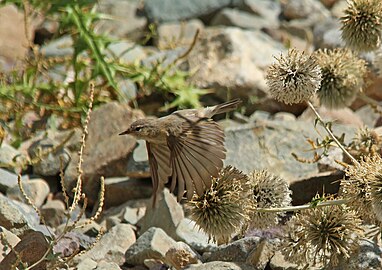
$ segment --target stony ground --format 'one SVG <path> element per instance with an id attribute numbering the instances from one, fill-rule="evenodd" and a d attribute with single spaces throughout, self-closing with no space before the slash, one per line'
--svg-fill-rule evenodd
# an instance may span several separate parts
<path id="1" fill-rule="evenodd" d="M 100 23 L 100 30 L 125 40 L 113 45 L 112 50 L 116 53 L 128 50 L 120 59 L 126 62 L 140 61 L 149 64 L 158 59 L 173 59 L 182 54 L 191 45 L 196 29 L 200 30 L 199 40 L 189 55 L 180 65 L 193 71 L 192 82 L 202 88 L 213 88 L 215 92 L 208 101 L 225 100 L 229 95 L 247 100 L 256 96 L 252 103 L 245 103 L 246 112 L 233 114 L 232 119 L 219 121 L 225 127 L 227 154 L 226 165 L 232 165 L 247 173 L 253 170 L 266 168 L 289 181 L 294 204 L 302 204 L 310 201 L 317 192 L 337 193 L 343 174 L 334 160 L 343 159 L 339 152 L 333 151 L 329 157 L 313 164 L 300 163 L 291 156 L 292 151 L 303 158 L 312 159 L 312 152 L 306 151 L 310 147 L 306 140 L 318 138 L 324 131 L 313 126 L 314 115 L 302 105 L 287 106 L 277 102 L 269 97 L 264 77 L 266 69 L 276 56 L 287 50 L 286 45 L 308 51 L 320 48 L 332 48 L 343 45 L 340 35 L 338 18 L 346 6 L 346 0 L 297 0 L 283 1 L 255 0 L 205 0 L 195 1 L 161 0 L 161 4 L 154 0 L 100 0 L 98 9 L 119 19 Z M 100 218 L 68 234 L 60 240 L 55 251 L 70 256 L 89 246 L 95 239 L 102 227 L 106 229 L 105 233 L 90 251 L 74 258 L 76 269 L 116 270 L 121 269 L 181 269 L 186 266 L 190 269 L 300 269 L 292 262 L 286 262 L 281 254 L 272 248 L 279 240 L 277 234 L 265 231 L 253 231 L 243 238 L 221 246 L 209 242 L 207 236 L 195 227 L 195 223 L 188 218 L 186 209 L 165 189 L 157 209 L 151 209 L 151 183 L 145 145 L 129 136 L 118 136 L 132 121 L 154 113 L 159 106 L 154 102 L 139 109 L 132 109 L 128 104 L 112 102 L 96 107 L 91 115 L 83 165 L 84 191 L 89 199 L 89 209 L 97 203 L 100 176 L 105 176 L 104 209 Z M 57 234 L 64 228 L 66 206 L 60 185 L 60 167 L 65 168 L 64 184 L 69 186 L 77 180 L 78 153 L 82 129 L 58 130 L 51 129 L 37 134 L 15 149 L 4 141 L 0 147 L 0 164 L 6 164 L 24 156 L 33 156 L 34 149 L 55 147 L 69 137 L 65 145 L 31 167 L 22 177 L 24 189 L 44 216 L 48 228 L 40 224 L 38 215 L 25 201 L 17 184 L 17 173 L 11 169 L 0 168 L 0 225 L 10 245 L 17 246 L 19 251 L 26 247 L 34 247 L 31 257 L 43 254 L 47 245 L 42 235 Z M 335 121 L 334 130 L 336 134 L 346 133 L 345 141 L 350 142 L 359 127 L 367 126 L 381 134 L 382 119 L 360 100 L 356 100 L 350 108 L 332 111 L 319 107 L 322 118 Z M 0 66 L 25 55 L 22 13 L 11 6 L 0 8 L 0 18 L 7 16 L 7 20 L 0 20 L 0 37 L 13 37 L 0 42 Z M 350 259 L 354 269 L 382 269 L 382 248 L 365 238 L 358 255 Z M 72 43 L 70 36 L 63 36 L 43 46 L 44 54 L 56 56 L 70 55 L 73 51 L 66 45 Z M 158 35 L 153 41 L 153 46 L 135 45 L 150 22 L 156 22 Z M 364 92 L 381 101 L 380 79 L 375 79 Z M 5 258 L 0 254 L 0 269 L 8 269 L 15 257 L 12 253 Z M 31 31 L 54 30 L 54 24 L 34 24 Z M 127 90 L 133 98 L 137 94 L 136 85 L 127 82 Z M 374 55 L 368 54 L 367 58 L 371 63 Z M 32 115 L 25 121 L 34 121 Z M 84 216 L 78 223 L 88 220 Z M 337 269 L 348 269 L 346 265 Z"/>

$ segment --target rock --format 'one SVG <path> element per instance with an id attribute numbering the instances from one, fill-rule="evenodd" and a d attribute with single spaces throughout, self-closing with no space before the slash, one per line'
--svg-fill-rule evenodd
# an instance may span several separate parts
<path id="1" fill-rule="evenodd" d="M 7 229 L 19 237 L 33 230 L 39 224 L 39 220 L 37 215 L 31 207 L 22 203 L 15 201 L 13 201 L 0 193 L 0 225 Z"/>
<path id="2" fill-rule="evenodd" d="M 106 230 L 110 230 L 113 227 L 121 223 L 121 222 L 120 218 L 119 218 L 115 216 L 112 216 L 105 219 Z"/>
<path id="3" fill-rule="evenodd" d="M 197 70 L 191 79 L 192 83 L 201 88 L 212 88 L 216 89 L 216 94 L 225 100 L 227 93 L 227 89 L 231 89 L 232 96 L 246 99 L 252 95 L 262 98 L 266 95 L 267 88 L 265 82 L 263 69 L 264 69 L 273 62 L 273 56 L 278 55 L 285 50 L 281 44 L 276 42 L 262 32 L 246 30 L 230 27 L 224 28 L 212 27 L 204 31 L 198 43 L 188 56 L 187 61 L 190 70 Z"/>
<path id="4" fill-rule="evenodd" d="M 67 35 L 53 40 L 41 47 L 41 53 L 46 57 L 62 57 L 69 56 L 73 55 L 74 52 L 73 43 L 71 36 Z"/>
<path id="5" fill-rule="evenodd" d="M 372 128 L 376 126 L 377 121 L 380 116 L 380 115 L 373 110 L 369 105 L 366 105 L 356 110 L 355 114 L 360 118 L 367 127 Z"/>
<path id="6" fill-rule="evenodd" d="M 58 242 L 53 248 L 54 253 L 58 254 L 56 253 L 62 254 L 63 257 L 69 257 L 80 252 L 80 250 L 86 249 L 87 248 L 92 245 L 94 239 L 76 230 L 74 232 L 73 230 L 68 232 L 61 238 L 60 238 Z"/>
<path id="7" fill-rule="evenodd" d="M 128 64 L 132 64 L 139 61 L 143 60 L 146 56 L 146 53 L 142 47 L 142 46 L 132 43 L 134 42 L 126 41 L 121 41 L 117 42 L 114 42 L 108 46 L 107 56 L 111 58 L 115 58 L 122 63 Z"/>
<path id="8" fill-rule="evenodd" d="M 338 0 L 333 6 L 331 10 L 332 15 L 336 18 L 340 18 L 344 16 L 345 15 L 344 12 L 348 6 L 348 4 L 346 0 Z"/>
<path id="9" fill-rule="evenodd" d="M 92 270 L 96 268 L 98 263 L 90 258 L 85 258 L 77 264 L 76 269 L 77 270 Z"/>
<path id="10" fill-rule="evenodd" d="M 0 168 L 0 192 L 5 193 L 6 193 L 7 190 L 12 187 L 18 186 L 18 176 L 15 174 L 8 171 L 4 169 Z M 22 176 L 22 181 L 26 181 L 30 178 L 27 176 Z"/>
<path id="11" fill-rule="evenodd" d="M 86 146 L 83 157 L 83 189 L 89 199 L 89 204 L 93 204 L 98 198 L 99 180 L 101 176 L 108 177 L 127 175 L 126 166 L 129 155 L 135 147 L 136 141 L 132 136 L 128 135 L 122 136 L 117 135 L 127 129 L 131 122 L 143 117 L 143 113 L 139 110 L 133 110 L 126 104 L 120 104 L 116 102 L 110 102 L 102 105 L 93 111 L 91 115 L 91 119 L 88 128 L 89 134 L 87 139 Z M 65 178 L 66 186 L 68 190 L 73 187 L 77 178 L 77 166 L 78 158 L 74 155 L 71 162 L 65 172 Z"/>
<path id="12" fill-rule="evenodd" d="M 313 152 L 308 152 L 305 150 L 310 149 L 310 145 L 306 142 L 307 138 L 314 140 L 321 134 L 326 134 L 323 128 L 318 124 L 315 131 L 313 120 L 309 122 L 299 120 L 295 121 L 259 120 L 252 124 L 245 124 L 238 127 L 225 128 L 227 155 L 224 165 L 232 165 L 246 173 L 252 172 L 255 169 L 266 169 L 283 178 L 290 182 L 296 179 L 309 177 L 318 173 L 318 164 L 312 164 L 300 163 L 290 155 L 295 152 L 300 158 L 313 159 Z M 333 132 L 339 136 L 345 132 L 345 143 L 348 143 L 354 136 L 355 132 L 354 128 L 335 123 L 333 126 Z M 322 189 L 317 190 L 322 192 Z"/>
<path id="13" fill-rule="evenodd" d="M 11 164 L 15 161 L 14 159 L 21 154 L 20 152 L 8 144 L 4 142 L 3 141 L 0 145 L 0 164 Z"/>
<path id="14" fill-rule="evenodd" d="M 190 19 L 192 18 L 207 17 L 220 9 L 225 7 L 238 5 L 242 1 L 234 0 L 198 0 L 190 1 L 168 0 L 163 0 L 159 6 L 156 0 L 146 0 L 144 9 L 150 21 L 159 23 L 163 22 L 174 21 L 180 21 Z"/>
<path id="15" fill-rule="evenodd" d="M 41 232 L 34 232 L 32 231 L 25 235 L 21 240 L 7 256 L 1 261 L 0 265 L 0 269 L 11 269 L 13 264 L 17 261 L 18 257 L 24 263 L 28 265 L 32 265 L 40 260 L 49 248 L 49 244 L 46 240 L 44 236 Z M 42 270 L 47 269 L 46 261 L 44 260 L 32 269 L 37 270 Z"/>
<path id="16" fill-rule="evenodd" d="M 146 211 L 146 207 L 141 207 L 135 208 L 127 206 L 126 206 L 123 213 L 122 220 L 123 222 L 128 223 L 134 225 L 144 216 Z"/>
<path id="17" fill-rule="evenodd" d="M 346 108 L 335 110 L 331 110 L 324 107 L 320 107 L 316 109 L 324 120 L 325 121 L 335 121 L 336 125 L 338 123 L 353 127 L 360 128 L 364 126 L 364 124 L 362 120 L 359 116 L 355 114 L 355 112 L 348 108 Z M 300 115 L 299 119 L 304 120 L 308 120 L 313 121 L 316 117 L 313 111 L 309 108 L 307 108 L 302 115 Z"/>
<path id="18" fill-rule="evenodd" d="M 328 48 L 332 49 L 340 47 L 345 47 L 345 42 L 342 40 L 341 35 L 341 23 L 337 20 L 339 19 L 329 19 L 327 20 L 314 26 L 313 32 L 314 44 L 317 49 L 320 48 Z"/>
<path id="19" fill-rule="evenodd" d="M 336 171 L 334 172 L 324 172 L 304 177 L 294 179 L 289 182 L 290 188 L 292 192 L 292 199 L 293 205 L 299 205 L 311 202 L 312 199 L 317 193 L 322 194 L 323 190 L 327 194 L 336 194 L 339 190 L 340 180 L 342 180 L 344 176 L 344 173 L 340 171 Z"/>
<path id="20" fill-rule="evenodd" d="M 91 221 L 88 219 L 83 219 L 85 220 L 80 220 L 78 223 L 79 226 L 82 226 L 76 230 L 90 237 L 94 238 L 98 235 L 102 228 L 102 226 L 96 222 L 95 221 Z M 87 225 L 82 225 L 85 224 Z"/>
<path id="21" fill-rule="evenodd" d="M 140 235 L 149 229 L 149 228 L 154 227 L 161 228 L 165 232 L 171 237 L 177 240 L 177 236 L 176 231 L 178 225 L 184 217 L 184 213 L 182 207 L 177 201 L 174 195 L 170 193 L 168 189 L 165 188 L 162 193 L 162 197 L 154 209 L 150 206 L 146 210 L 145 216 L 138 221 L 137 225 L 140 229 Z"/>
<path id="22" fill-rule="evenodd" d="M 126 177 L 115 177 L 111 178 L 105 178 L 105 207 L 107 208 L 119 205 L 129 200 L 133 200 L 145 198 L 149 198 L 152 193 L 152 185 L 150 179 L 137 179 Z"/>
<path id="23" fill-rule="evenodd" d="M 131 225 L 127 224 L 118 224 L 110 229 L 95 245 L 93 248 L 83 255 L 84 257 L 88 257 L 96 261 L 105 260 L 117 263 L 118 265 L 122 265 L 125 261 L 124 256 L 125 252 L 133 245 L 136 240 L 134 231 Z"/>
<path id="24" fill-rule="evenodd" d="M 152 200 L 150 199 L 140 199 L 138 200 L 133 200 L 127 201 L 119 206 L 113 207 L 106 209 L 102 212 L 101 219 L 102 222 L 108 218 L 111 217 L 115 216 L 115 217 L 119 218 L 122 223 L 129 223 L 135 225 L 139 219 L 140 219 L 144 216 L 146 211 L 147 205 L 152 204 Z"/>
<path id="25" fill-rule="evenodd" d="M 286 261 L 284 257 L 280 251 L 276 251 L 274 255 L 269 262 L 270 269 L 275 270 L 297 270 L 301 268 L 297 265 L 290 262 Z"/>
<path id="26" fill-rule="evenodd" d="M 181 47 L 173 49 L 160 51 L 155 53 L 154 53 L 145 59 L 141 61 L 142 65 L 143 65 L 149 68 L 153 68 L 157 66 L 159 63 L 161 68 L 165 68 L 172 64 L 187 51 L 187 49 L 182 47 Z"/>
<path id="27" fill-rule="evenodd" d="M 59 174 L 61 168 L 64 169 L 66 168 L 70 160 L 70 155 L 68 151 L 63 146 L 53 151 L 53 148 L 58 146 L 61 143 L 49 138 L 44 138 L 33 143 L 28 149 L 28 153 L 31 159 L 36 159 L 39 161 L 33 165 L 33 173 L 44 176 L 54 176 Z"/>
<path id="28" fill-rule="evenodd" d="M 137 40 L 143 37 L 145 28 L 147 24 L 147 20 L 144 16 L 140 16 L 141 2 L 138 0 L 131 0 L 127 1 L 121 0 L 103 0 L 98 2 L 99 7 L 98 11 L 105 14 L 111 15 L 113 19 L 105 20 L 101 20 L 98 25 L 99 29 L 98 28 L 99 33 L 109 33 L 107 34 L 121 39 L 128 38 L 131 40 Z"/>
<path id="29" fill-rule="evenodd" d="M 147 178 L 151 177 L 147 151 L 146 144 L 147 143 L 143 140 L 138 140 L 137 143 L 136 147 L 134 149 L 132 154 L 130 154 L 128 159 L 127 166 L 127 170 L 132 177 L 143 178 Z"/>
<path id="30" fill-rule="evenodd" d="M 260 269 L 265 269 L 268 263 L 274 254 L 275 252 L 275 245 L 269 241 L 265 239 L 263 239 L 258 245 L 258 246 L 249 253 L 246 259 L 246 263 Z"/>
<path id="31" fill-rule="evenodd" d="M 0 245 L 0 250 L 2 251 L 0 254 L 0 263 L 4 258 L 4 256 L 8 254 L 11 250 L 11 248 L 15 247 L 20 240 L 21 239 L 14 234 L 3 227 L 0 227 L 0 233 L 3 235 L 0 235 L 0 240 L 1 238 Z M 3 236 L 8 244 L 5 246 L 4 247 L 4 242 L 2 239 Z M 10 246 L 10 247 L 8 246 L 9 244 Z"/>
<path id="32" fill-rule="evenodd" d="M 225 245 L 218 246 L 216 249 L 209 254 L 204 253 L 203 256 L 204 259 L 209 262 L 212 261 L 217 261 L 240 262 L 245 262 L 248 255 L 253 250 L 258 246 L 261 240 L 259 237 L 246 237 Z"/>
<path id="33" fill-rule="evenodd" d="M 121 79 L 117 81 L 117 86 L 119 89 L 121 94 L 120 101 L 127 103 L 137 98 L 137 94 L 138 90 L 137 86 L 132 80 L 128 79 Z"/>
<path id="34" fill-rule="evenodd" d="M 273 115 L 273 119 L 279 121 L 296 121 L 296 116 L 290 113 L 286 112 L 279 112 Z"/>
<path id="35" fill-rule="evenodd" d="M 45 180 L 41 179 L 31 179 L 33 180 L 26 181 L 22 181 L 22 186 L 26 194 L 31 200 L 35 206 L 39 208 L 42 206 L 48 195 L 50 191 L 49 186 Z M 25 199 L 20 190 L 18 186 L 13 186 L 7 190 L 7 197 L 16 200 L 20 201 L 24 201 Z"/>
<path id="36" fill-rule="evenodd" d="M 253 14 L 260 16 L 269 20 L 273 22 L 278 20 L 279 15 L 281 12 L 281 7 L 279 1 L 257 0 L 244 0 L 241 7 L 239 7 L 240 9 Z"/>
<path id="37" fill-rule="evenodd" d="M 178 270 L 183 269 L 189 265 L 193 264 L 197 264 L 201 263 L 200 259 L 199 258 L 200 256 L 191 249 L 188 245 L 183 242 L 177 242 L 176 246 L 172 247 L 166 252 L 165 256 L 165 260 L 166 264 L 171 266 Z"/>
<path id="38" fill-rule="evenodd" d="M 212 26 L 217 26 L 221 25 L 226 26 L 231 26 L 238 27 L 244 29 L 253 29 L 260 30 L 264 28 L 278 28 L 278 21 L 275 17 L 273 21 L 266 17 L 257 16 L 248 12 L 237 10 L 238 9 L 225 8 L 215 15 L 212 20 L 210 24 Z"/>
<path id="39" fill-rule="evenodd" d="M 96 266 L 95 270 L 121 270 L 121 269 L 118 265 L 118 264 L 114 262 L 100 261 L 99 263 L 98 261 L 97 268 Z"/>
<path id="40" fill-rule="evenodd" d="M 282 15 L 285 19 L 289 20 L 302 19 L 307 18 L 313 15 L 319 15 L 325 18 L 330 17 L 330 13 L 323 4 L 318 1 L 312 0 L 287 0 L 281 2 Z"/>
<path id="41" fill-rule="evenodd" d="M 185 218 L 181 220 L 176 229 L 176 233 L 177 235 L 176 239 L 180 239 L 182 241 L 186 243 L 194 249 L 199 252 L 202 252 L 210 250 L 216 247 L 216 245 L 212 243 L 209 243 L 208 239 L 208 235 L 203 232 L 197 225 L 194 221 L 187 218 Z"/>
<path id="42" fill-rule="evenodd" d="M 137 240 L 125 253 L 126 263 L 134 265 L 143 265 L 145 259 L 153 259 L 164 260 L 166 254 L 169 249 L 176 246 L 177 244 L 174 240 L 165 233 L 162 229 L 154 227 L 150 227 L 145 233 L 140 236 Z"/>
<path id="43" fill-rule="evenodd" d="M 3 71 L 11 70 L 15 64 L 17 60 L 24 59 L 27 54 L 29 49 L 28 44 L 28 40 L 25 32 L 24 23 L 24 16 L 22 11 L 17 9 L 16 5 L 8 5 L 10 4 L 0 7 L 0 37 L 7 37 L 0 42 L 0 66 Z M 33 42 L 34 24 L 29 22 L 28 25 L 28 36 L 32 39 L 29 41 Z"/>
<path id="44" fill-rule="evenodd" d="M 338 0 L 320 0 L 320 1 L 326 8 L 330 9 L 332 7 L 334 7 L 332 6 L 340 1 Z"/>
<path id="45" fill-rule="evenodd" d="M 364 239 L 360 241 L 360 247 L 359 251 L 351 256 L 349 260 L 342 260 L 337 267 L 334 267 L 333 270 L 350 269 L 364 270 L 373 269 L 382 269 L 382 248 L 372 241 Z"/>
<path id="46" fill-rule="evenodd" d="M 194 39 L 195 34 L 197 30 L 203 31 L 204 27 L 203 22 L 197 19 L 193 19 L 195 20 L 191 20 L 183 22 L 173 22 L 163 23 L 158 26 L 158 35 L 157 46 L 162 49 L 173 48 L 175 44 L 177 47 L 187 47 L 191 45 Z"/>
<path id="47" fill-rule="evenodd" d="M 223 270 L 261 270 L 253 267 L 254 266 L 249 266 L 243 263 L 231 262 L 215 261 L 213 262 L 209 262 L 198 265 L 191 265 L 186 269 L 189 270 L 214 270 L 218 269 Z"/>
<path id="48" fill-rule="evenodd" d="M 65 213 L 66 207 L 64 203 L 60 200 L 48 200 L 41 208 L 41 212 L 48 226 L 55 228 L 62 224 L 66 217 Z"/>

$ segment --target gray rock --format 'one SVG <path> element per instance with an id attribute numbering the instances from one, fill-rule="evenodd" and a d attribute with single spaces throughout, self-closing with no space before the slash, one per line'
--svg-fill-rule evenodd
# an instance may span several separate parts
<path id="1" fill-rule="evenodd" d="M 197 70 L 191 79 L 196 86 L 203 88 L 212 88 L 216 89 L 216 94 L 225 100 L 227 93 L 227 89 L 231 89 L 231 96 L 247 98 L 252 95 L 260 97 L 265 97 L 267 90 L 263 70 L 273 62 L 273 56 L 278 55 L 285 50 L 281 43 L 277 43 L 265 34 L 259 31 L 253 31 L 230 27 L 224 28 L 212 27 L 205 30 L 199 42 L 188 56 L 187 61 L 190 70 Z"/>
<path id="2" fill-rule="evenodd" d="M 216 249 L 209 254 L 203 254 L 203 258 L 207 261 L 218 261 L 241 262 L 245 262 L 248 254 L 258 246 L 261 240 L 259 237 L 246 237 L 225 245 L 218 246 Z"/>
<path id="3" fill-rule="evenodd" d="M 78 231 L 90 237 L 91 237 L 95 238 L 99 233 L 102 228 L 102 226 L 96 222 L 94 221 L 89 221 L 89 219 L 83 219 L 78 222 L 78 225 L 82 227 L 78 228 Z M 85 224 L 87 225 L 84 225 Z"/>
<path id="4" fill-rule="evenodd" d="M 176 246 L 177 244 L 174 240 L 165 233 L 162 229 L 154 227 L 150 227 L 145 233 L 140 236 L 137 240 L 125 253 L 126 263 L 134 265 L 143 265 L 145 259 L 153 259 L 164 260 L 166 254 L 169 249 Z"/>
<path id="5" fill-rule="evenodd" d="M 134 148 L 133 153 L 129 156 L 127 164 L 127 169 L 126 169 L 132 177 L 142 178 L 143 177 L 151 177 L 147 151 L 146 144 L 147 143 L 143 140 L 138 140 L 137 143 L 136 147 Z"/>
<path id="6" fill-rule="evenodd" d="M 121 269 L 118 264 L 114 262 L 100 261 L 99 263 L 98 261 L 97 268 L 96 266 L 95 270 L 119 270 Z"/>
<path id="7" fill-rule="evenodd" d="M 57 243 L 53 248 L 54 253 L 60 253 L 65 257 L 71 256 L 78 253 L 81 249 L 85 249 L 89 247 L 94 241 L 94 239 L 87 236 L 80 232 L 71 230 L 73 231 L 71 231 L 67 232 L 64 237 L 60 238 Z"/>
<path id="8" fill-rule="evenodd" d="M 20 152 L 8 144 L 4 142 L 2 142 L 0 146 L 0 164 L 11 164 L 13 163 L 15 158 L 21 154 Z"/>
<path id="9" fill-rule="evenodd" d="M 33 173 L 44 176 L 54 176 L 59 174 L 61 168 L 66 168 L 69 163 L 70 159 L 70 155 L 68 151 L 63 147 L 59 148 L 55 151 L 51 150 L 61 143 L 49 138 L 44 138 L 33 143 L 28 150 L 28 153 L 31 158 L 40 160 L 35 164 L 33 164 Z M 49 153 L 47 155 L 44 153 Z"/>
<path id="10" fill-rule="evenodd" d="M 196 265 L 191 265 L 185 269 L 190 270 L 214 270 L 218 269 L 223 270 L 260 270 L 259 268 L 255 268 L 252 266 L 247 265 L 243 263 L 232 262 L 214 261 L 215 262 L 202 263 L 204 264 Z"/>
<path id="11" fill-rule="evenodd" d="M 306 140 L 308 138 L 314 139 L 319 137 L 313 122 L 299 121 L 281 121 L 259 120 L 254 124 L 250 124 L 229 128 L 225 130 L 226 139 L 227 157 L 225 161 L 225 165 L 232 165 L 245 172 L 248 173 L 256 169 L 267 169 L 291 182 L 294 179 L 305 177 L 309 177 L 318 173 L 318 169 L 317 164 L 307 164 L 296 161 L 290 154 L 295 152 L 299 157 L 309 159 L 313 158 L 313 153 L 305 151 L 310 147 Z M 355 129 L 344 125 L 336 124 L 333 127 L 333 132 L 339 136 L 343 133 L 346 133 L 345 143 L 348 143 L 350 139 L 354 137 Z M 319 134 L 326 134 L 322 127 L 317 126 Z"/>
<path id="12" fill-rule="evenodd" d="M 61 224 L 62 224 L 66 217 L 65 212 L 66 208 L 64 203 L 60 200 L 48 200 L 41 208 L 41 212 L 48 226 L 55 228 Z"/>
<path id="13" fill-rule="evenodd" d="M 89 133 L 83 158 L 83 185 L 84 191 L 89 199 L 89 203 L 92 204 L 98 199 L 99 181 L 101 176 L 110 177 L 125 175 L 129 175 L 126 169 L 127 160 L 129 155 L 135 147 L 136 141 L 133 137 L 129 135 L 119 136 L 118 134 L 127 129 L 132 122 L 139 118 L 143 118 L 143 113 L 139 110 L 133 110 L 126 104 L 120 104 L 116 102 L 110 102 L 99 107 L 92 112 L 91 119 L 88 128 Z M 77 173 L 78 155 L 72 155 L 72 160 L 65 171 L 65 183 L 68 190 L 71 190 L 77 179 Z"/>
<path id="14" fill-rule="evenodd" d="M 298 270 L 302 268 L 299 266 L 290 262 L 286 261 L 284 257 L 280 251 L 276 251 L 274 255 L 269 262 L 270 269 L 275 270 Z"/>
<path id="15" fill-rule="evenodd" d="M 174 195 L 170 193 L 166 187 L 161 194 L 162 198 L 157 204 L 155 208 L 151 208 L 151 204 L 147 209 L 144 217 L 140 219 L 137 225 L 140 229 L 140 235 L 149 229 L 149 228 L 154 227 L 160 228 L 166 232 L 169 236 L 177 240 L 177 236 L 176 231 L 178 225 L 184 217 L 184 213 L 182 207 L 177 201 Z"/>
<path id="16" fill-rule="evenodd" d="M 123 213 L 122 220 L 123 222 L 128 223 L 134 225 L 144 216 L 146 211 L 146 207 L 139 207 L 135 208 L 127 206 L 126 206 Z"/>
<path id="17" fill-rule="evenodd" d="M 191 1 L 171 0 L 165 0 L 161 1 L 160 6 L 156 0 L 146 0 L 144 9 L 150 21 L 157 22 L 178 21 L 207 16 L 211 14 L 224 7 L 237 5 L 242 2 L 238 0 L 195 0 Z"/>
<path id="18" fill-rule="evenodd" d="M 281 13 L 281 6 L 279 1 L 259 0 L 244 0 L 241 7 L 238 7 L 242 10 L 249 12 L 267 19 L 271 21 L 278 21 L 279 14 Z"/>
<path id="19" fill-rule="evenodd" d="M 118 224 L 112 228 L 104 235 L 102 237 L 99 242 L 97 242 L 93 248 L 83 255 L 79 257 L 78 261 L 85 258 L 90 258 L 95 261 L 105 260 L 116 263 L 120 265 L 124 263 L 124 255 L 127 250 L 133 245 L 136 240 L 134 231 L 131 225 L 127 224 Z"/>
<path id="20" fill-rule="evenodd" d="M 63 36 L 63 37 L 56 39 L 41 47 L 41 53 L 46 57 L 60 57 L 69 56 L 73 55 L 74 52 L 73 43 L 71 36 Z"/>
<path id="21" fill-rule="evenodd" d="M 29 206 L 19 202 L 10 199 L 1 194 L 0 195 L 0 225 L 7 229 L 13 233 L 17 236 L 22 236 L 26 233 L 31 231 L 35 229 L 39 223 L 39 219 L 37 213 Z"/>
<path id="22" fill-rule="evenodd" d="M 0 233 L 2 233 L 4 237 L 9 244 L 10 246 L 14 247 L 20 240 L 21 239 L 5 228 L 0 226 Z M 0 241 L 0 250 L 2 251 L 0 254 L 0 263 L 4 258 L 4 256 L 8 254 L 11 251 L 9 247 L 4 245 L 3 241 Z"/>
<path id="23" fill-rule="evenodd" d="M 360 241 L 360 248 L 357 254 L 353 254 L 348 261 L 343 260 L 337 267 L 333 268 L 333 270 L 350 269 L 364 270 L 373 269 L 382 269 L 382 248 L 372 241 L 364 239 Z"/>
<path id="24" fill-rule="evenodd" d="M 282 121 L 296 121 L 296 116 L 294 114 L 286 112 L 279 112 L 275 114 L 274 114 L 272 118 L 275 120 Z"/>
<path id="25" fill-rule="evenodd" d="M 147 20 L 144 16 L 140 16 L 139 13 L 141 6 L 141 2 L 138 0 L 103 0 L 98 2 L 99 8 L 99 12 L 111 15 L 112 19 L 106 20 L 100 20 L 98 27 L 99 27 L 98 31 L 101 33 L 107 33 L 112 36 L 119 38 L 128 38 L 131 40 L 136 40 L 143 37 L 145 28 L 147 24 Z"/>
<path id="26" fill-rule="evenodd" d="M 177 238 L 186 243 L 194 249 L 199 252 L 202 252 L 210 250 L 216 247 L 217 246 L 213 243 L 209 243 L 208 239 L 208 235 L 203 232 L 196 224 L 194 221 L 187 218 L 183 218 L 178 225 L 176 230 Z"/>
<path id="27" fill-rule="evenodd" d="M 126 177 L 115 177 L 111 178 L 105 178 L 105 207 L 110 207 L 119 205 L 129 200 L 133 200 L 145 198 L 149 198 L 152 193 L 152 187 L 151 180 L 147 179 L 137 179 Z"/>
<path id="28" fill-rule="evenodd" d="M 137 96 L 138 89 L 136 85 L 132 80 L 128 79 L 122 79 L 117 82 L 118 89 L 119 88 L 121 94 L 120 101 L 127 103 L 132 100 L 134 100 L 138 97 Z"/>
<path id="29" fill-rule="evenodd" d="M 0 168 L 0 192 L 5 193 L 10 188 L 18 185 L 18 176 L 15 174 L 8 171 L 4 169 Z M 21 177 L 22 181 L 26 181 L 30 178 L 26 175 L 25 175 Z"/>
<path id="30" fill-rule="evenodd" d="M 48 195 L 50 191 L 49 186 L 45 180 L 41 179 L 35 179 L 27 181 L 22 181 L 22 186 L 27 196 L 31 199 L 35 206 L 39 208 L 42 206 Z M 16 200 L 20 201 L 24 201 L 25 199 L 18 186 L 13 186 L 7 190 L 7 197 Z"/>
<path id="31" fill-rule="evenodd" d="M 115 58 L 119 61 L 123 63 L 129 64 L 133 63 L 137 61 L 140 61 L 146 57 L 146 54 L 144 50 L 141 46 L 129 41 L 120 41 L 112 43 L 108 46 L 107 55 L 107 56 L 111 58 Z"/>
<path id="32" fill-rule="evenodd" d="M 263 239 L 258 245 L 258 246 L 249 253 L 246 259 L 246 263 L 260 269 L 265 269 L 268 263 L 274 254 L 275 252 L 276 247 L 273 242 L 266 240 L 268 239 Z"/>
<path id="33" fill-rule="evenodd" d="M 319 14 L 319 15 L 327 18 L 330 17 L 330 13 L 320 1 L 310 0 L 287 0 L 281 2 L 282 14 L 287 20 L 290 20 L 306 18 L 315 14 Z"/>
<path id="34" fill-rule="evenodd" d="M 260 30 L 263 28 L 278 28 L 278 21 L 275 17 L 273 21 L 268 18 L 255 15 L 248 12 L 237 10 L 238 9 L 225 8 L 215 15 L 212 20 L 210 24 L 212 26 L 216 26 L 221 25 L 238 27 L 244 29 L 255 29 Z"/>
<path id="35" fill-rule="evenodd" d="M 359 116 L 367 127 L 371 128 L 375 127 L 376 124 L 378 119 L 379 119 L 380 115 L 373 110 L 369 105 L 365 105 L 360 108 L 355 112 L 357 116 Z"/>
<path id="36" fill-rule="evenodd" d="M 178 47 L 189 46 L 193 41 L 196 31 L 198 30 L 202 31 L 204 28 L 203 22 L 197 19 L 193 19 L 195 20 L 191 20 L 183 22 L 173 22 L 163 23 L 158 26 L 158 38 L 157 43 L 158 47 L 162 49 L 169 48 L 170 46 L 174 46 L 174 43 Z"/>
<path id="37" fill-rule="evenodd" d="M 76 270 L 92 270 L 96 268 L 98 263 L 90 258 L 85 258 L 79 262 L 76 267 Z"/>
<path id="38" fill-rule="evenodd" d="M 187 49 L 182 47 L 181 47 L 169 50 L 164 50 L 153 54 L 145 59 L 141 61 L 143 65 L 147 67 L 152 68 L 158 65 L 159 63 L 162 68 L 163 68 L 167 67 L 172 64 L 181 56 L 187 51 Z"/>
<path id="39" fill-rule="evenodd" d="M 341 23 L 336 19 L 329 19 L 319 24 L 315 25 L 313 32 L 314 44 L 316 48 L 332 48 L 343 47 L 346 45 L 345 44 L 341 37 Z"/>

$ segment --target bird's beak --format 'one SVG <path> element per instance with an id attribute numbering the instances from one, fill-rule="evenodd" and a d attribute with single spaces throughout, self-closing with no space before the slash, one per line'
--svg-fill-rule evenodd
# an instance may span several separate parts
<path id="1" fill-rule="evenodd" d="M 119 135 L 123 135 L 130 134 L 131 130 L 130 132 L 130 129 L 127 129 L 127 130 L 121 133 L 119 133 Z"/>

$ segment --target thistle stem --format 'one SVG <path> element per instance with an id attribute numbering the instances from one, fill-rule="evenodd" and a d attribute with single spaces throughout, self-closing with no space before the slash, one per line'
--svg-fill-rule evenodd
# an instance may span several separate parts
<path id="1" fill-rule="evenodd" d="M 343 152 L 343 153 L 347 155 L 353 163 L 354 164 L 359 165 L 359 163 L 344 147 L 338 140 L 332 132 L 327 126 L 325 122 L 322 119 L 320 115 L 313 105 L 310 101 L 307 101 L 308 106 L 310 107 L 316 116 L 321 125 L 323 126 L 326 131 L 333 140 Z"/>
<path id="2" fill-rule="evenodd" d="M 338 200 L 333 200 L 320 203 L 316 205 L 310 204 L 301 205 L 297 206 L 293 206 L 277 208 L 256 208 L 255 211 L 260 212 L 279 212 L 296 211 L 314 208 L 324 207 L 332 205 L 338 205 L 345 204 L 349 202 L 349 200 L 345 199 L 342 199 Z"/>

